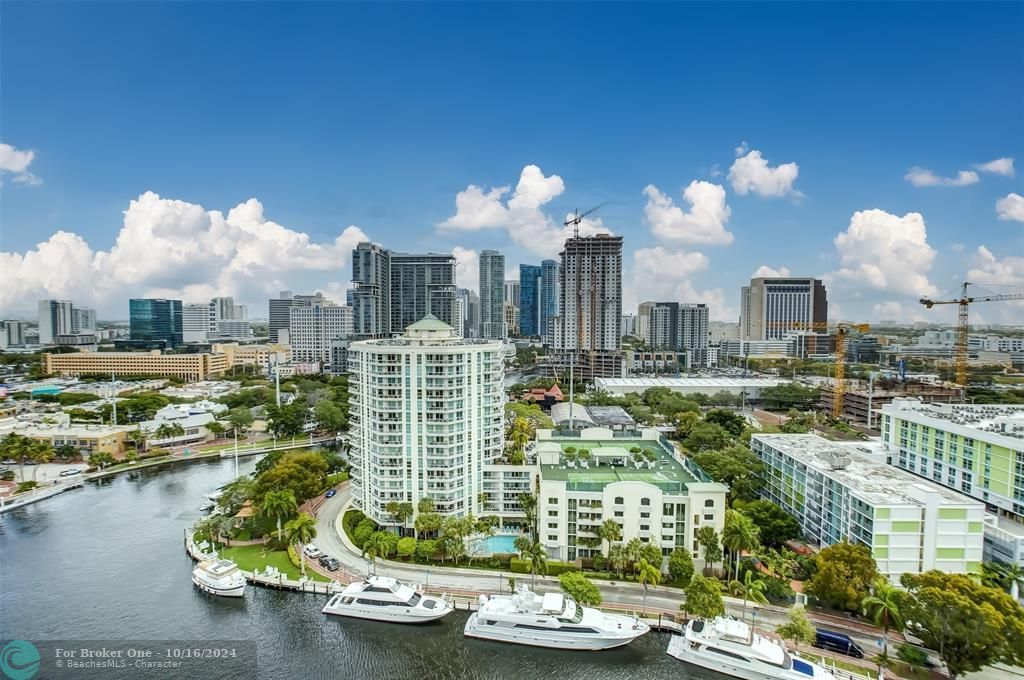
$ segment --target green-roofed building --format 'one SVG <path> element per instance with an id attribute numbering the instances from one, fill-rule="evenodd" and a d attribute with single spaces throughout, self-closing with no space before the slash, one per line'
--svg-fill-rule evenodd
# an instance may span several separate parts
<path id="1" fill-rule="evenodd" d="M 667 557 L 677 546 L 689 550 L 695 559 L 699 557 L 695 536 L 699 527 L 709 525 L 721 532 L 724 522 L 727 487 L 713 482 L 655 429 L 623 431 L 593 426 L 576 432 L 539 430 L 536 448 L 539 471 L 538 510 L 540 537 L 551 556 L 568 561 L 605 554 L 608 545 L 600 543 L 596 530 L 606 519 L 614 519 L 621 527 L 623 544 L 635 537 L 658 546 Z"/>

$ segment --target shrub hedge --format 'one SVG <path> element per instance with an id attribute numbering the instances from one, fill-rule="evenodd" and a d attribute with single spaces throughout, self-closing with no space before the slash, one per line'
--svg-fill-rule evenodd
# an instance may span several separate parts
<path id="1" fill-rule="evenodd" d="M 565 572 L 578 571 L 579 569 L 573 564 L 555 561 L 548 561 L 546 575 L 553 576 L 557 576 Z M 531 562 L 513 557 L 510 561 L 510 570 L 515 573 L 524 574 L 531 574 Z"/>

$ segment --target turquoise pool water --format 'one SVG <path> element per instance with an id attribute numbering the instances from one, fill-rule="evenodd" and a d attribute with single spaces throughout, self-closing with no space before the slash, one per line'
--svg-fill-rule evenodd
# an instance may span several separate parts
<path id="1" fill-rule="evenodd" d="M 44 395 L 56 395 L 62 393 L 63 389 L 62 387 L 54 386 L 48 386 L 46 387 L 42 387 L 36 388 L 31 391 L 31 396 Z"/>
<path id="2" fill-rule="evenodd" d="M 516 553 L 514 546 L 515 536 L 509 535 L 494 535 L 474 543 L 474 553 L 479 554 Z"/>

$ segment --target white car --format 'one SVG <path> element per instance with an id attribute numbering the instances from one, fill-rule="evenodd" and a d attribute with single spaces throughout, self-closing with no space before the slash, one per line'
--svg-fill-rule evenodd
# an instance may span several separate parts
<path id="1" fill-rule="evenodd" d="M 72 476 L 76 475 L 81 474 L 81 470 L 77 468 L 72 468 L 64 470 L 60 474 L 60 476 Z"/>
<path id="2" fill-rule="evenodd" d="M 309 544 L 304 547 L 303 551 L 306 557 L 313 559 L 317 559 L 325 554 L 313 544 Z"/>

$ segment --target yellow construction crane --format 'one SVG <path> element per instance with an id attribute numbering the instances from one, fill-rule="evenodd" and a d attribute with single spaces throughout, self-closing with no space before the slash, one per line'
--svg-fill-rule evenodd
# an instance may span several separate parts
<path id="1" fill-rule="evenodd" d="M 837 420 L 842 415 L 845 391 L 845 344 L 847 332 L 854 330 L 863 333 L 870 331 L 870 324 L 847 323 L 836 323 L 835 346 L 835 368 L 834 372 L 835 382 L 833 393 L 832 414 Z M 828 326 L 827 322 L 785 322 L 771 325 L 783 326 L 792 330 L 815 331 L 826 331 Z"/>
<path id="2" fill-rule="evenodd" d="M 836 358 L 835 365 L 835 383 L 833 394 L 832 417 L 838 419 L 842 416 L 845 391 L 845 342 L 848 331 L 855 330 L 862 333 L 867 332 L 871 327 L 867 324 L 838 323 L 836 332 L 835 351 Z"/>
<path id="3" fill-rule="evenodd" d="M 969 305 L 976 302 L 987 302 L 1017 300 L 1024 300 L 1024 293 L 977 295 L 968 295 L 968 286 L 979 286 L 975 283 L 963 282 L 961 289 L 960 298 L 948 300 L 936 300 L 926 297 L 922 297 L 919 302 L 930 310 L 934 305 L 957 304 L 959 309 L 954 357 L 955 361 L 956 381 L 962 388 L 966 389 L 968 380 L 967 364 L 968 358 Z"/>

